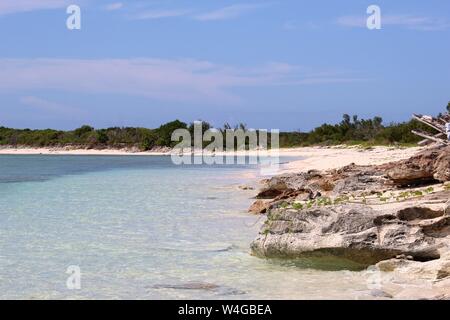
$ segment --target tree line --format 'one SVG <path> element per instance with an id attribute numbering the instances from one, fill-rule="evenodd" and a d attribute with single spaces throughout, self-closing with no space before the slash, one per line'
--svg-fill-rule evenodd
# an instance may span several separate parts
<path id="1" fill-rule="evenodd" d="M 162 125 L 158 128 L 152 129 L 136 127 L 113 127 L 105 129 L 96 129 L 88 125 L 83 126 L 71 131 L 67 131 L 48 129 L 43 130 L 17 129 L 0 127 L 0 145 L 14 147 L 72 147 L 92 149 L 102 149 L 111 148 L 115 149 L 134 148 L 143 151 L 151 150 L 160 147 L 172 147 L 177 143 L 171 140 L 172 132 L 177 129 L 187 129 L 193 133 L 194 124 L 188 124 L 179 120 L 175 120 Z M 356 115 L 352 116 L 344 114 L 342 120 L 336 124 L 323 124 L 308 132 L 297 131 L 280 133 L 280 147 L 288 147 L 322 145 L 356 144 L 373 145 L 404 145 L 416 143 L 422 139 L 412 134 L 410 130 L 420 130 L 428 132 L 433 132 L 429 127 L 415 120 L 397 123 L 383 124 L 382 117 L 375 117 L 371 119 L 361 119 Z M 221 130 L 238 129 L 246 130 L 246 125 L 242 123 L 235 126 L 226 123 Z M 208 122 L 202 122 L 202 130 L 206 131 L 212 127 Z M 450 113 L 450 101 L 446 108 Z"/>

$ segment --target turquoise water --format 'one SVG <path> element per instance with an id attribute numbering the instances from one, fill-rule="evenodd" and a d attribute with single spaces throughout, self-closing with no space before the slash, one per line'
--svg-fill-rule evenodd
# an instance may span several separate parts
<path id="1" fill-rule="evenodd" d="M 246 210 L 251 203 L 255 191 L 242 191 L 237 187 L 242 184 L 253 183 L 258 171 L 256 166 L 174 166 L 169 157 L 113 156 L 0 156 L 0 298 L 9 299 L 250 299 L 367 298 L 368 291 L 362 274 L 348 271 L 321 271 L 313 269 L 306 263 L 302 265 L 258 259 L 249 254 L 249 245 L 263 222 L 261 218 L 247 214 Z M 72 265 L 80 266 L 81 274 L 81 290 L 68 290 L 66 269 Z"/>

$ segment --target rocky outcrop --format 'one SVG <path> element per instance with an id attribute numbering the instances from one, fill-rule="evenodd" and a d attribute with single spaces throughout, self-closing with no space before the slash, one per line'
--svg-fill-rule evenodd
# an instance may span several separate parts
<path id="1" fill-rule="evenodd" d="M 353 164 L 340 169 L 321 172 L 314 170 L 306 172 L 278 176 L 265 181 L 265 186 L 257 196 L 253 211 L 267 213 L 267 219 L 259 235 L 251 244 L 252 253 L 258 257 L 277 258 L 327 260 L 339 261 L 339 268 L 363 269 L 375 265 L 378 271 L 401 284 L 419 280 L 429 286 L 430 291 L 422 291 L 406 286 L 381 288 L 386 297 L 417 297 L 437 299 L 448 299 L 450 290 L 450 210 L 449 206 L 450 192 L 448 185 L 441 184 L 450 180 L 450 147 L 439 147 L 422 152 L 407 160 L 376 166 L 360 166 Z"/>
<path id="2" fill-rule="evenodd" d="M 273 209 L 269 212 L 266 223 L 257 239 L 251 245 L 252 252 L 257 256 L 270 257 L 298 258 L 316 256 L 334 256 L 359 264 L 364 268 L 383 260 L 390 259 L 402 254 L 413 258 L 418 261 L 427 261 L 439 258 L 439 248 L 449 240 L 450 232 L 450 216 L 445 216 L 443 207 L 431 208 L 418 204 L 413 204 L 407 202 L 396 208 L 386 205 L 375 209 L 370 206 L 358 204 L 348 204 L 305 209 L 281 208 Z M 445 196 L 450 196 L 450 191 Z"/>
<path id="3" fill-rule="evenodd" d="M 266 213 L 270 206 L 271 205 L 267 202 L 263 200 L 258 200 L 254 202 L 248 210 L 249 213 L 255 214 L 259 214 Z"/>
<path id="4" fill-rule="evenodd" d="M 256 196 L 257 199 L 271 199 L 273 203 L 279 202 L 281 200 L 302 200 L 315 199 L 324 195 L 335 195 L 352 193 L 356 191 L 375 192 L 384 188 L 386 167 L 384 166 L 359 166 L 352 164 L 337 170 L 333 170 L 322 172 L 315 170 L 300 173 L 280 175 L 264 181 L 264 186 L 260 192 Z"/>
<path id="5" fill-rule="evenodd" d="M 450 147 L 447 148 L 443 150 L 445 151 L 441 153 L 437 159 L 434 165 L 434 171 L 433 175 L 434 179 L 435 179 L 441 182 L 450 181 Z"/>
<path id="6" fill-rule="evenodd" d="M 392 259 L 379 262 L 376 266 L 370 268 L 375 272 L 377 280 L 375 284 L 379 290 L 389 295 L 398 299 L 423 299 L 446 300 L 450 299 L 450 247 L 443 247 L 441 251 L 440 259 L 424 262 L 418 262 L 403 258 Z"/>
<path id="7" fill-rule="evenodd" d="M 438 148 L 430 149 L 420 153 L 415 156 L 403 161 L 400 161 L 390 168 L 387 172 L 387 178 L 391 180 L 394 185 L 407 186 L 435 182 L 444 182 L 450 180 L 450 147 L 440 147 Z"/>
<path id="8" fill-rule="evenodd" d="M 339 169 L 324 171 L 311 170 L 307 172 L 280 175 L 264 181 L 264 188 L 257 194 L 256 199 L 271 199 L 275 202 L 280 200 L 313 199 L 324 195 L 333 196 L 357 192 L 372 193 L 382 192 L 394 187 L 418 186 L 433 183 L 450 181 L 450 147 L 440 147 L 424 151 L 409 159 L 377 166 L 361 166 L 352 164 Z"/>

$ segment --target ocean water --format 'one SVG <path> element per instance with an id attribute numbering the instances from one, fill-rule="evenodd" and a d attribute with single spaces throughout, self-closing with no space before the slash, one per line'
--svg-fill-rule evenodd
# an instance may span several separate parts
<path id="1" fill-rule="evenodd" d="M 174 166 L 169 157 L 142 156 L 0 156 L 0 299 L 335 299 L 364 299 L 370 297 L 365 272 L 331 271 L 313 261 L 280 261 L 260 259 L 250 255 L 249 244 L 255 238 L 264 219 L 246 213 L 255 192 L 239 190 L 238 185 L 252 183 L 258 175 L 258 166 L 243 165 L 225 166 Z M 69 276 L 66 272 L 69 266 L 78 266 L 81 271 L 81 290 L 71 290 L 65 285 Z"/>

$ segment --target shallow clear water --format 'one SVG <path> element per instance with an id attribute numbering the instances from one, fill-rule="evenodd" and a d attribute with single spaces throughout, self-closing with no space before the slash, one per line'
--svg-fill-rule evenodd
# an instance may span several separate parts
<path id="1" fill-rule="evenodd" d="M 82 298 L 105 299 L 127 298 L 132 299 L 262 299 L 367 298 L 369 293 L 363 273 L 343 271 L 317 271 L 313 262 L 304 261 L 295 263 L 259 259 L 249 254 L 249 244 L 258 232 L 262 219 L 245 213 L 255 192 L 238 190 L 238 186 L 253 180 L 258 173 L 257 167 L 247 166 L 174 166 L 169 157 L 45 156 L 0 156 L 0 298 L 27 299 L 78 299 Z M 66 268 L 74 264 L 82 269 L 81 290 L 68 290 Z"/>

